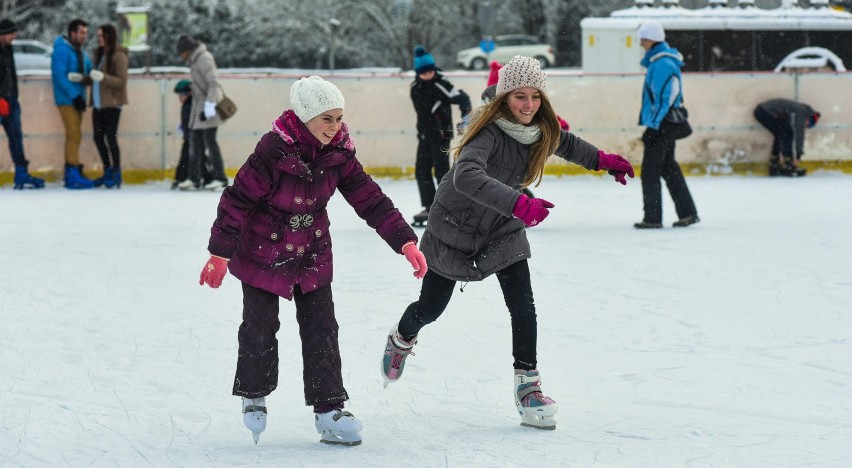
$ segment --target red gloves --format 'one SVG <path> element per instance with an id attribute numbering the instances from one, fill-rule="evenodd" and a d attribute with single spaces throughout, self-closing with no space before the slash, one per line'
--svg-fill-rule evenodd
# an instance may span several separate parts
<path id="1" fill-rule="evenodd" d="M 10 107 L 8 101 L 4 98 L 0 98 L 0 117 L 8 117 L 10 114 Z"/>
<path id="2" fill-rule="evenodd" d="M 541 198 L 531 198 L 521 193 L 513 209 L 513 215 L 523 221 L 527 227 L 535 226 L 544 220 L 549 214 L 548 208 L 553 208 L 555 205 Z"/>
<path id="3" fill-rule="evenodd" d="M 212 255 L 203 268 L 200 276 L 199 285 L 207 284 L 212 288 L 218 288 L 222 283 L 223 279 L 227 272 L 227 267 L 228 259 Z"/>
<path id="4" fill-rule="evenodd" d="M 616 154 L 610 154 L 606 153 L 602 150 L 598 150 L 598 156 L 599 158 L 597 170 L 608 170 L 608 173 L 614 177 L 616 181 L 624 185 L 626 185 L 625 175 L 629 175 L 630 179 L 634 177 L 634 170 L 631 164 L 621 156 Z"/>
<path id="5" fill-rule="evenodd" d="M 427 263 L 425 257 L 413 241 L 403 245 L 402 252 L 405 257 L 410 263 L 414 269 L 414 276 L 419 279 L 422 279 L 428 271 Z"/>

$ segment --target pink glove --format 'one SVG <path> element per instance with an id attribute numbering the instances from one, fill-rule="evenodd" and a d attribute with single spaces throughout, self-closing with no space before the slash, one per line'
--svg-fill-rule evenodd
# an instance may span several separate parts
<path id="1" fill-rule="evenodd" d="M 212 288 L 218 288 L 222 283 L 223 279 L 227 272 L 228 259 L 212 255 L 203 268 L 200 276 L 199 285 L 207 284 Z"/>
<path id="2" fill-rule="evenodd" d="M 422 279 L 428 271 L 427 263 L 425 257 L 420 250 L 419 250 L 414 242 L 409 242 L 403 246 L 402 251 L 405 257 L 410 263 L 414 269 L 414 276 L 418 279 Z"/>
<path id="3" fill-rule="evenodd" d="M 625 175 L 629 175 L 630 179 L 634 177 L 634 169 L 630 163 L 620 155 L 607 153 L 599 149 L 598 154 L 599 159 L 598 162 L 597 170 L 608 170 L 608 173 L 614 177 L 616 181 L 624 185 L 626 185 Z"/>
<path id="4" fill-rule="evenodd" d="M 535 226 L 544 220 L 549 214 L 548 208 L 553 208 L 555 205 L 546 200 L 539 198 L 531 198 L 523 194 L 521 194 L 516 203 L 513 210 L 513 215 L 523 221 L 526 226 Z"/>

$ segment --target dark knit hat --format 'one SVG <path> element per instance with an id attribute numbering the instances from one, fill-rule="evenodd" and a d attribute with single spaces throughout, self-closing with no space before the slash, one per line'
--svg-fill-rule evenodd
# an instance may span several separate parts
<path id="1" fill-rule="evenodd" d="M 414 60 L 413 67 L 416 73 L 419 74 L 427 72 L 436 69 L 435 61 L 432 55 L 421 45 L 417 45 L 414 50 Z"/>
<path id="2" fill-rule="evenodd" d="M 187 79 L 181 79 L 176 85 L 174 89 L 174 93 L 191 93 L 191 81 Z"/>
<path id="3" fill-rule="evenodd" d="M 7 18 L 3 18 L 5 19 L 0 20 L 0 35 L 3 35 L 11 33 L 18 31 L 17 30 L 16 24 L 11 20 Z"/>
<path id="4" fill-rule="evenodd" d="M 192 36 L 186 35 L 182 35 L 177 39 L 176 50 L 178 54 L 185 52 L 192 52 L 200 44 L 191 37 Z"/>

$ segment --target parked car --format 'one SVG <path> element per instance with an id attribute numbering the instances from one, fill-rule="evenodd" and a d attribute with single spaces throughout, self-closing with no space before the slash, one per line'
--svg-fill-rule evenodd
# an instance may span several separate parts
<path id="1" fill-rule="evenodd" d="M 497 36 L 494 39 L 495 48 L 490 54 L 486 54 L 479 46 L 459 51 L 456 56 L 456 65 L 473 70 L 483 70 L 487 68 L 490 61 L 497 61 L 503 65 L 516 55 L 521 55 L 536 58 L 541 64 L 542 68 L 553 66 L 555 62 L 555 49 L 551 46 L 543 43 L 533 36 L 512 34 Z"/>
<path id="2" fill-rule="evenodd" d="M 50 69 L 51 61 L 52 47 L 35 40 L 23 39 L 15 39 L 12 44 L 15 63 L 17 71 L 26 70 L 31 70 Z"/>

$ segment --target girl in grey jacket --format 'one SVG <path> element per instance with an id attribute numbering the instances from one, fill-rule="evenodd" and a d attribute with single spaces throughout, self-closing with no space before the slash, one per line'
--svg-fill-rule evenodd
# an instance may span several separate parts
<path id="1" fill-rule="evenodd" d="M 536 360 L 537 323 L 527 259 L 532 255 L 524 228 L 535 226 L 544 220 L 553 204 L 543 199 L 529 197 L 521 193 L 522 189 L 541 180 L 546 159 L 553 154 L 591 170 L 608 170 L 619 183 L 626 184 L 625 176 L 634 176 L 631 164 L 620 156 L 603 152 L 572 134 L 561 129 L 555 113 L 544 91 L 546 77 L 536 59 L 516 56 L 500 70 L 495 97 L 474 111 L 461 143 L 455 150 L 456 163 L 439 185 L 420 246 L 430 268 L 424 278 L 419 299 L 408 307 L 388 337 L 382 364 L 385 385 L 398 379 L 403 371 L 405 359 L 411 353 L 420 329 L 437 319 L 448 306 L 456 281 L 478 281 L 494 273 L 498 278 L 512 321 L 515 393 L 515 402 L 524 425 L 544 429 L 555 429 L 556 402 L 542 394 Z"/>

